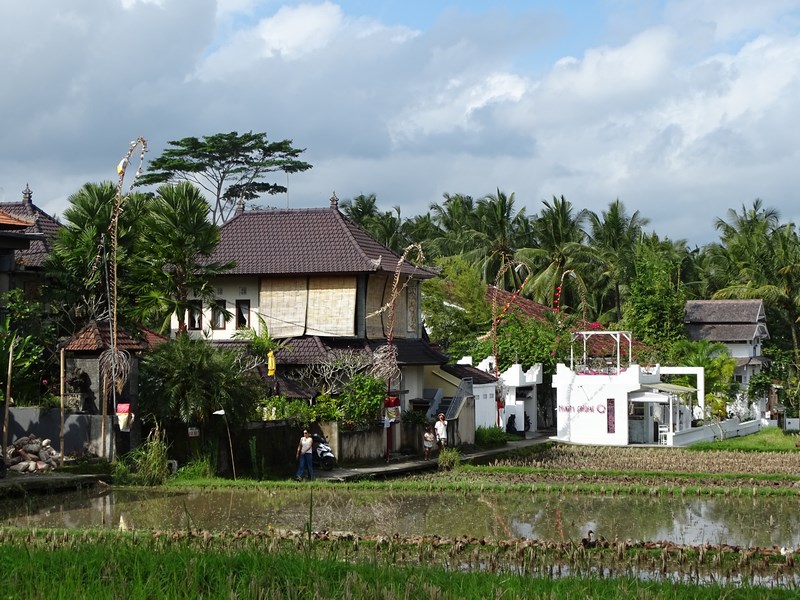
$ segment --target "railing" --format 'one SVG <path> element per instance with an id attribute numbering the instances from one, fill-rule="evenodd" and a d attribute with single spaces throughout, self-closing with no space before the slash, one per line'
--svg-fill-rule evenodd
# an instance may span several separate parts
<path id="1" fill-rule="evenodd" d="M 457 418 L 460 412 L 466 398 L 473 395 L 473 378 L 464 378 L 461 381 L 448 408 L 447 413 L 445 418 L 448 420 Z"/>

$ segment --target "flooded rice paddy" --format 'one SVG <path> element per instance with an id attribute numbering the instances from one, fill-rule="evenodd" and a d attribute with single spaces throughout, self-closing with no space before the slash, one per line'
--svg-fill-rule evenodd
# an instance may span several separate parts
<path id="1" fill-rule="evenodd" d="M 304 530 L 311 516 L 313 530 L 345 531 L 363 535 L 439 536 L 444 537 L 467 536 L 495 540 L 514 538 L 578 542 L 590 529 L 606 539 L 667 541 L 683 545 L 726 544 L 747 547 L 800 547 L 800 501 L 795 497 L 662 497 L 604 496 L 534 493 L 477 494 L 451 491 L 414 492 L 379 489 L 315 489 L 299 486 L 241 490 L 152 491 L 135 489 L 74 492 L 2 501 L 0 505 L 0 525 L 35 527 L 164 530 L 191 528 L 224 531 L 256 529 Z"/>

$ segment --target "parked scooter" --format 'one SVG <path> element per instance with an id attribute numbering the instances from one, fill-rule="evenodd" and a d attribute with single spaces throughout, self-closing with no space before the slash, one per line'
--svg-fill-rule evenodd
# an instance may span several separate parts
<path id="1" fill-rule="evenodd" d="M 314 449 L 313 456 L 313 462 L 314 466 L 329 471 L 333 469 L 336 463 L 336 459 L 326 439 L 323 435 L 314 432 L 311 437 L 312 437 Z"/>

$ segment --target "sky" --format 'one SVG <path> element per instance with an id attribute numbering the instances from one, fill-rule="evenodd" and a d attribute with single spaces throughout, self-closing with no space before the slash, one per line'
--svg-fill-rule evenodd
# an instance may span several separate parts
<path id="1" fill-rule="evenodd" d="M 57 216 L 85 182 L 116 181 L 116 167 L 134 139 L 144 137 L 149 145 L 144 164 L 161 154 L 172 140 L 231 132 L 265 132 L 270 140 L 290 139 L 314 168 L 303 173 L 275 176 L 275 182 L 288 185 L 289 193 L 265 198 L 262 205 L 297 208 L 328 206 L 332 192 L 341 200 L 374 193 L 381 211 L 399 207 L 404 218 L 426 213 L 448 193 L 482 197 L 500 191 L 515 198 L 515 208 L 536 216 L 555 195 L 599 214 L 615 199 L 650 221 L 647 230 L 698 247 L 718 239 L 715 221 L 760 199 L 786 222 L 800 222 L 800 0 L 358 0 L 294 2 L 271 0 L 5 0 L 0 11 L 0 201 L 18 201 L 29 184 L 36 205 Z"/>

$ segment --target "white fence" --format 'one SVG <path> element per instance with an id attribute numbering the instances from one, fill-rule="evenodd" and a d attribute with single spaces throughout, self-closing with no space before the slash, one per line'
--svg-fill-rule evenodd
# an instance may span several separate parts
<path id="1" fill-rule="evenodd" d="M 672 435 L 672 446 L 687 446 L 696 443 L 706 441 L 713 441 L 746 435 L 757 432 L 761 429 L 761 424 L 759 420 L 755 420 L 742 422 L 735 418 L 719 422 L 710 423 L 702 426 L 689 429 L 676 433 Z"/>

